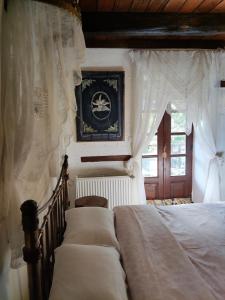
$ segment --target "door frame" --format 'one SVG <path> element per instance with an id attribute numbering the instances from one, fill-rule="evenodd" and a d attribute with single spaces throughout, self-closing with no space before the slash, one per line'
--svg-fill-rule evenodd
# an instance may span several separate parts
<path id="1" fill-rule="evenodd" d="M 192 187 L 192 172 L 193 132 L 193 127 L 192 132 L 188 137 L 186 134 L 186 175 L 182 176 L 170 176 L 171 167 L 170 163 L 171 159 L 171 143 L 171 135 L 181 135 L 185 134 L 184 132 L 176 133 L 171 133 L 171 117 L 166 111 L 160 123 L 157 133 L 157 139 L 158 151 L 157 155 L 143 155 L 143 158 L 154 157 L 158 157 L 158 168 L 157 177 L 144 177 L 146 196 L 147 200 L 156 199 L 165 199 L 172 198 L 176 197 L 176 192 L 181 198 L 191 197 Z M 184 186 L 182 194 L 175 191 L 176 187 L 182 184 L 182 182 Z M 154 198 L 150 196 L 153 192 L 158 195 Z M 172 155 L 174 157 L 185 156 L 181 154 Z M 166 157 L 162 155 L 166 152 L 167 153 Z"/>

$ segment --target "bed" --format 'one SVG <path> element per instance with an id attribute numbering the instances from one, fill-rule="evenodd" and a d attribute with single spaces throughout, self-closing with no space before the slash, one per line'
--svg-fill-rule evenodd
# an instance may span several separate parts
<path id="1" fill-rule="evenodd" d="M 68 300 L 72 299 L 79 300 L 128 300 L 177 300 L 225 300 L 225 204 L 193 204 L 162 207 L 144 206 L 127 206 L 117 207 L 112 211 L 101 207 L 75 208 L 69 209 L 67 184 L 68 178 L 68 156 L 65 157 L 59 180 L 52 196 L 43 207 L 39 208 L 33 200 L 25 201 L 21 207 L 22 215 L 22 222 L 25 235 L 24 259 L 28 266 L 28 274 L 30 299 Z M 39 227 L 39 215 L 46 211 L 42 224 Z"/>
<path id="2" fill-rule="evenodd" d="M 186 205 L 163 206 L 157 208 L 150 206 L 135 206 L 115 208 L 117 235 L 120 246 L 120 252 L 123 259 L 123 263 L 126 273 L 132 300 L 163 299 L 172 300 L 177 299 L 188 300 L 192 299 L 196 300 L 225 299 L 225 204 L 188 204 Z"/>

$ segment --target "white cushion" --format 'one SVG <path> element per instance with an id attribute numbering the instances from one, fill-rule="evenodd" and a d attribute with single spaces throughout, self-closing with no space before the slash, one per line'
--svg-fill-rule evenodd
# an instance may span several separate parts
<path id="1" fill-rule="evenodd" d="M 128 300 L 127 297 L 125 282 L 125 276 L 119 260 L 119 254 L 114 248 L 110 247 L 93 246 L 87 245 L 64 244 L 55 250 L 55 264 L 54 268 L 53 281 L 50 294 L 50 300 Z"/>
<path id="2" fill-rule="evenodd" d="M 119 244 L 116 237 L 115 233 L 114 222 L 114 215 L 113 211 L 100 207 L 83 207 L 81 208 L 74 208 L 66 211 L 66 219 L 67 225 L 66 230 L 64 235 L 64 239 L 63 243 L 71 243 L 87 245 L 94 245 L 115 246 L 119 251 Z"/>

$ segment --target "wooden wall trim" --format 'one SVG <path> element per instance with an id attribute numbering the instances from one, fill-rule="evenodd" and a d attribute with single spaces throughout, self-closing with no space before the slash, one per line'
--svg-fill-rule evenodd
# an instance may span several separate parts
<path id="1" fill-rule="evenodd" d="M 91 156 L 81 157 L 81 162 L 94 162 L 111 161 L 128 161 L 131 157 L 131 155 L 111 155 L 109 156 Z"/>
<path id="2" fill-rule="evenodd" d="M 221 88 L 225 88 L 225 80 L 221 80 L 220 85 Z"/>

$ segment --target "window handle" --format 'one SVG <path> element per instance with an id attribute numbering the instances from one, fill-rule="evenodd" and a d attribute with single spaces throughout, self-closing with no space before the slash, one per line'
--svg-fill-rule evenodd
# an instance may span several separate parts
<path id="1" fill-rule="evenodd" d="M 163 159 L 166 159 L 167 158 L 166 145 L 164 145 L 162 156 Z"/>

